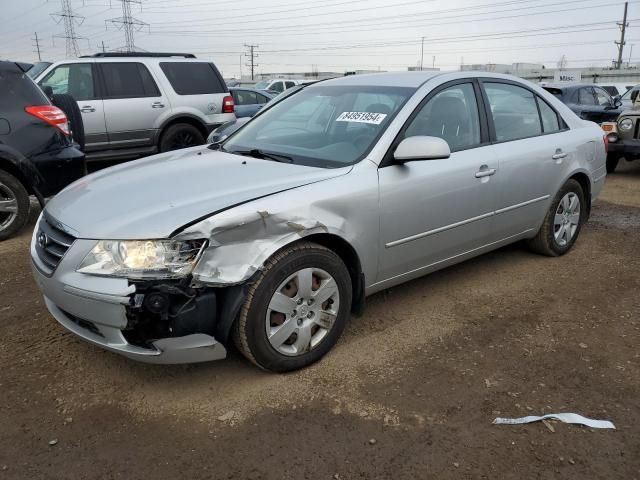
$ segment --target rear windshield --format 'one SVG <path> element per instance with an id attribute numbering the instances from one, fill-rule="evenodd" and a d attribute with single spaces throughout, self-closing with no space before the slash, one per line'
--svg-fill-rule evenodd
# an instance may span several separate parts
<path id="1" fill-rule="evenodd" d="M 18 102 L 23 106 L 30 106 L 45 105 L 49 104 L 49 100 L 35 83 L 25 74 L 16 67 L 16 69 L 0 69 L 0 92 L 3 92 L 0 96 L 0 111 Z"/>
<path id="2" fill-rule="evenodd" d="M 227 89 L 218 75 L 212 64 L 204 62 L 161 62 L 160 67 L 168 79 L 175 92 L 180 95 L 190 95 L 213 94 L 226 93 Z"/>
<path id="3" fill-rule="evenodd" d="M 563 90 L 558 88 L 547 87 L 543 87 L 544 89 L 545 90 L 557 97 L 560 98 L 563 96 Z"/>

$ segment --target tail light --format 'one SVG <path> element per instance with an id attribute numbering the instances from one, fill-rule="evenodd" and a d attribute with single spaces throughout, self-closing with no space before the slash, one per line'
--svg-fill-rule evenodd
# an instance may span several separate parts
<path id="1" fill-rule="evenodd" d="M 609 143 L 608 135 L 606 133 L 603 137 L 604 143 L 605 153 L 608 153 Z"/>
<path id="2" fill-rule="evenodd" d="M 234 113 L 234 101 L 232 96 L 228 95 L 223 98 L 223 100 L 222 113 Z"/>
<path id="3" fill-rule="evenodd" d="M 29 114 L 59 129 L 64 134 L 68 136 L 70 135 L 70 130 L 68 120 L 64 112 L 60 109 L 52 105 L 44 105 L 40 106 L 30 106 L 25 108 L 25 111 Z"/>

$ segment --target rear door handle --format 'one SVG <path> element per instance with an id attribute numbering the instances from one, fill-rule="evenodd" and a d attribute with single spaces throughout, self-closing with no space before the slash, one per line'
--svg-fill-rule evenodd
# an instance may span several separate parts
<path id="1" fill-rule="evenodd" d="M 159 102 L 155 102 L 151 104 L 152 108 L 163 108 L 166 106 L 163 103 Z"/>
<path id="2" fill-rule="evenodd" d="M 481 167 L 481 168 L 477 173 L 476 171 L 475 177 L 478 178 L 488 177 L 493 175 L 496 173 L 496 169 L 490 169 L 485 167 Z"/>
<path id="3" fill-rule="evenodd" d="M 80 109 L 81 113 L 92 113 L 96 111 L 96 110 L 94 107 L 90 106 L 84 106 Z"/>

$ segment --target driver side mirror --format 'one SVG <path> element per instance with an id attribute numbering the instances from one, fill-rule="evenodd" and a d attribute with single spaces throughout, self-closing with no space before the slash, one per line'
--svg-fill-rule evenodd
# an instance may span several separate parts
<path id="1" fill-rule="evenodd" d="M 447 142 L 439 137 L 425 136 L 414 136 L 403 139 L 397 147 L 394 153 L 394 159 L 396 164 L 403 164 L 410 161 L 433 160 L 446 159 L 450 157 L 451 153 L 450 148 Z"/>
<path id="2" fill-rule="evenodd" d="M 618 108 L 623 105 L 620 95 L 617 95 L 613 97 L 613 106 L 614 108 Z"/>
<path id="3" fill-rule="evenodd" d="M 635 103 L 639 93 L 640 93 L 640 90 L 635 90 L 631 92 L 631 99 L 632 103 Z"/>
<path id="4" fill-rule="evenodd" d="M 45 86 L 43 86 L 42 89 L 46 96 L 50 99 L 52 99 L 53 95 L 53 90 L 51 86 L 47 85 Z"/>

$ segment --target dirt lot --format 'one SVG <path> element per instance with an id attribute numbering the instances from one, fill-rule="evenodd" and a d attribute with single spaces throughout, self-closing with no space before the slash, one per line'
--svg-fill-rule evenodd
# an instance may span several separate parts
<path id="1" fill-rule="evenodd" d="M 560 259 L 538 257 L 515 245 L 372 297 L 364 317 L 353 318 L 337 348 L 315 367 L 287 375 L 262 373 L 234 353 L 227 361 L 190 366 L 151 366 L 135 363 L 83 343 L 57 325 L 47 313 L 31 279 L 27 249 L 30 231 L 0 246 L 0 478 L 111 479 L 175 478 L 238 479 L 573 478 L 640 479 L 640 163 L 635 163 L 608 178 L 605 192 L 572 253 Z M 595 430 L 555 422 L 553 432 L 540 423 L 522 426 L 493 426 L 492 418 L 564 411 L 613 420 L 618 430 Z"/>

